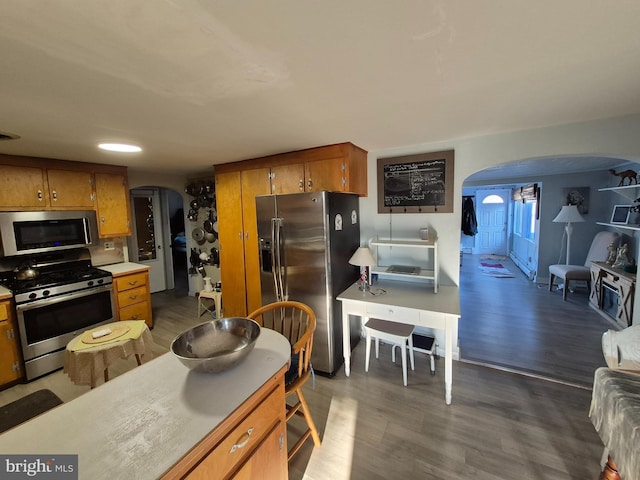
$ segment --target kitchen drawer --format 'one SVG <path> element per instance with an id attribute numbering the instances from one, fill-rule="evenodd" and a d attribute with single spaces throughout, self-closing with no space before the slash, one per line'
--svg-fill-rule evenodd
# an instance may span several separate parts
<path id="1" fill-rule="evenodd" d="M 130 320 L 146 320 L 147 322 L 151 319 L 147 318 L 150 310 L 149 308 L 149 304 L 147 301 L 145 301 L 121 308 L 119 314 L 119 321 Z"/>
<path id="2" fill-rule="evenodd" d="M 133 289 L 118 293 L 118 304 L 121 310 L 124 307 L 138 303 L 139 303 L 147 299 L 148 293 L 147 286 L 143 284 L 143 286 Z"/>
<path id="3" fill-rule="evenodd" d="M 141 286 L 146 284 L 146 271 L 141 273 L 128 275 L 126 276 L 115 278 L 116 288 L 118 292 L 120 292 Z"/>
<path id="4" fill-rule="evenodd" d="M 245 460 L 272 430 L 273 426 L 282 417 L 285 407 L 284 389 L 278 388 L 261 403 L 202 460 L 186 478 L 193 480 L 211 478 L 211 472 L 216 472 L 216 478 L 224 478 Z"/>
<path id="5" fill-rule="evenodd" d="M 416 324 L 419 320 L 419 311 L 414 309 L 396 306 L 372 304 L 367 304 L 366 308 L 367 316 L 383 319 L 383 320 L 396 321 L 403 323 Z"/>

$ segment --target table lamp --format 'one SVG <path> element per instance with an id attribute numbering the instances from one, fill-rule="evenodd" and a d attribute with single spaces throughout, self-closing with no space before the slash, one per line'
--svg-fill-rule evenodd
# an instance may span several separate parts
<path id="1" fill-rule="evenodd" d="M 376 264 L 376 261 L 371 251 L 368 247 L 359 247 L 349 260 L 349 264 L 365 268 L 365 273 L 360 277 L 361 281 L 359 289 L 363 291 L 369 290 L 370 271 L 370 267 Z"/>
<path id="2" fill-rule="evenodd" d="M 566 260 L 566 264 L 569 265 L 570 259 L 570 240 L 573 229 L 572 223 L 581 222 L 585 222 L 576 205 L 565 205 L 553 220 L 555 222 L 566 223 L 565 230 L 567 237 Z"/>

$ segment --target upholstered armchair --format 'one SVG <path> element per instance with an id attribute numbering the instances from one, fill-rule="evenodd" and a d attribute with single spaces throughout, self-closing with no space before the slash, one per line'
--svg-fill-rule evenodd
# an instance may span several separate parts
<path id="1" fill-rule="evenodd" d="M 607 260 L 609 255 L 608 246 L 612 244 L 617 247 L 619 240 L 619 236 L 617 232 L 603 231 L 596 233 L 589 250 L 584 265 L 575 265 L 557 264 L 549 266 L 549 291 L 552 291 L 555 278 L 563 279 L 563 298 L 566 302 L 570 281 L 586 281 L 590 289 L 590 267 L 592 261 L 599 261 L 603 262 Z"/>

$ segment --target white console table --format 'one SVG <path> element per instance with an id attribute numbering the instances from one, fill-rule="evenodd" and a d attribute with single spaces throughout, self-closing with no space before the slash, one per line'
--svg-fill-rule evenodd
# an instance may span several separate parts
<path id="1" fill-rule="evenodd" d="M 452 361 L 454 349 L 454 339 L 457 343 L 457 327 L 460 316 L 459 287 L 453 286 L 441 286 L 437 294 L 414 282 L 407 282 L 386 280 L 372 286 L 372 291 L 361 291 L 356 283 L 336 297 L 342 304 L 343 340 L 343 350 L 346 376 L 350 375 L 350 366 L 351 355 L 349 315 L 360 316 L 365 323 L 370 317 L 436 329 L 444 331 L 445 393 L 446 404 L 450 404 L 452 399 Z"/>

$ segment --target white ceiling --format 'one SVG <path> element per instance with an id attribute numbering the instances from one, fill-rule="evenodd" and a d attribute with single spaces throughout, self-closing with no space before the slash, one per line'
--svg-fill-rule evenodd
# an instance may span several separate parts
<path id="1" fill-rule="evenodd" d="M 640 2 L 636 0 L 511 0 L 405 0 L 399 3 L 386 0 L 109 0 L 1 0 L 0 132 L 20 135 L 18 140 L 0 141 L 0 153 L 128 165 L 132 168 L 185 173 L 202 172 L 214 164 L 349 140 L 370 151 L 640 112 Z M 98 151 L 95 144 L 102 141 L 125 141 L 141 144 L 144 153 L 119 156 Z"/>

